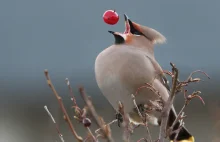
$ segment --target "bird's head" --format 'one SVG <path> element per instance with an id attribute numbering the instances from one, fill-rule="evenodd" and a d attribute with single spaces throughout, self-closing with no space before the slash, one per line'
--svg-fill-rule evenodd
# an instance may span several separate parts
<path id="1" fill-rule="evenodd" d="M 160 43 L 164 43 L 166 40 L 166 38 L 161 34 L 155 30 L 151 28 L 144 26 L 140 25 L 128 18 L 128 16 L 124 14 L 125 25 L 125 29 L 124 33 L 109 31 L 110 33 L 114 35 L 115 39 L 115 44 L 142 44 L 142 43 L 146 45 L 149 44 L 154 45 L 152 44 Z"/>

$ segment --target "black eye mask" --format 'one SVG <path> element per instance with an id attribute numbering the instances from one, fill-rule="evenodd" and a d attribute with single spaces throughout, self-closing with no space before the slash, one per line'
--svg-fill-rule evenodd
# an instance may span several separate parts
<path id="1" fill-rule="evenodd" d="M 140 35 L 144 36 L 144 34 L 136 29 L 134 27 L 131 21 L 129 20 L 128 19 L 130 27 L 130 31 L 131 33 L 136 35 Z"/>

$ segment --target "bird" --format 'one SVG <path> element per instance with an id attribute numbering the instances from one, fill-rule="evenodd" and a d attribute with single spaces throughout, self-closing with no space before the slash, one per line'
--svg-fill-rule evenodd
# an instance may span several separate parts
<path id="1" fill-rule="evenodd" d="M 150 84 L 154 89 L 158 91 L 163 101 L 167 101 L 170 91 L 169 85 L 162 68 L 157 61 L 154 55 L 154 44 L 162 44 L 166 42 L 166 38 L 159 32 L 152 28 L 145 26 L 139 24 L 133 21 L 124 13 L 125 25 L 125 30 L 122 34 L 121 32 L 107 31 L 114 36 L 115 41 L 114 44 L 106 48 L 98 54 L 95 60 L 95 76 L 97 84 L 101 92 L 117 112 L 119 100 L 123 104 L 124 108 L 124 112 L 129 115 L 129 120 L 137 124 L 142 124 L 143 121 L 138 113 L 131 94 L 135 94 L 135 100 L 137 105 L 140 110 L 144 110 L 146 105 L 150 105 L 150 101 L 156 101 L 160 98 L 154 92 L 148 89 L 140 89 L 137 93 L 137 89 L 145 84 Z M 183 126 L 180 131 L 176 141 L 180 142 L 195 142 L 193 135 Z M 155 126 L 159 126 L 161 122 L 160 117 L 161 112 L 156 111 L 152 111 L 147 113 L 147 122 Z M 177 115 L 173 105 L 169 114 L 168 126 L 171 126 L 175 119 Z M 170 142 L 174 142 L 175 134 L 171 134 L 173 135 L 169 136 Z M 179 128 L 180 122 L 177 122 L 174 127 L 174 131 Z"/>

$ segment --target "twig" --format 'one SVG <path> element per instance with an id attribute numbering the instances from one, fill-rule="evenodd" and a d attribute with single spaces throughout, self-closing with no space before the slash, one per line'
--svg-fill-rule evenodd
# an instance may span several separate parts
<path id="1" fill-rule="evenodd" d="M 184 116 L 184 113 L 183 113 L 179 116 L 183 119 L 180 120 L 180 124 L 178 128 L 175 133 L 176 133 L 174 138 L 174 142 L 178 141 L 177 140 L 177 138 L 181 129 L 182 129 L 184 124 L 183 120 Z"/>
<path id="2" fill-rule="evenodd" d="M 101 120 L 97 113 L 96 112 L 94 106 L 93 106 L 91 101 L 89 100 L 83 87 L 80 87 L 79 90 L 80 93 L 87 106 L 96 122 L 97 125 L 101 128 L 104 135 L 108 142 L 113 142 L 113 140 L 111 136 L 109 131 L 106 131 L 106 129 L 104 129 L 108 127 L 104 127 L 105 126 L 101 124 L 100 120 Z"/>
<path id="3" fill-rule="evenodd" d="M 160 131 L 159 138 L 159 142 L 164 142 L 164 137 L 168 136 L 167 135 L 166 133 L 167 125 L 169 114 L 170 111 L 175 97 L 176 89 L 178 77 L 178 70 L 175 66 L 174 64 L 170 63 L 172 67 L 172 69 L 174 76 L 172 80 L 172 86 L 171 93 L 167 101 L 164 106 L 163 111 L 162 109 L 161 122 Z"/>
<path id="4" fill-rule="evenodd" d="M 93 134 L 90 128 L 88 127 L 86 127 L 88 131 L 94 142 L 98 142 L 98 141 L 94 135 Z"/>
<path id="5" fill-rule="evenodd" d="M 119 106 L 118 110 L 121 115 L 122 115 L 124 123 L 123 127 L 125 128 L 124 132 L 123 139 L 125 142 L 129 142 L 130 138 L 130 135 L 131 131 L 129 127 L 130 121 L 128 116 L 129 115 L 125 113 L 124 110 L 124 106 L 119 100 L 119 104 L 118 108 Z"/>
<path id="6" fill-rule="evenodd" d="M 56 98 L 57 99 L 62 111 L 64 115 L 64 117 L 69 126 L 70 129 L 72 133 L 78 142 L 82 142 L 83 141 L 82 137 L 79 136 L 75 130 L 75 129 L 72 124 L 69 117 L 67 112 L 63 104 L 62 99 L 58 94 L 53 85 L 49 76 L 48 70 L 45 70 L 44 73 L 47 80 L 47 82 L 49 86 L 53 92 Z"/>
<path id="7" fill-rule="evenodd" d="M 178 114 L 171 127 L 170 126 L 170 130 L 173 130 L 174 127 L 179 120 L 180 120 L 181 116 L 181 115 L 188 104 L 189 104 L 190 100 L 186 98 L 185 102 L 183 106 Z M 185 92 L 187 91 L 183 91 Z M 186 93 L 184 93 L 184 94 L 185 94 Z"/>
<path id="8" fill-rule="evenodd" d="M 76 100 L 73 94 L 72 88 L 70 84 L 70 82 L 68 78 L 65 79 L 65 80 L 69 90 L 69 94 L 71 97 L 72 102 L 73 100 L 74 107 L 77 107 L 78 106 L 76 102 Z"/>
<path id="9" fill-rule="evenodd" d="M 105 125 L 106 127 L 108 125 L 109 126 L 114 123 L 118 121 L 117 119 L 114 120 Z M 98 133 L 101 129 L 102 128 L 97 128 L 99 129 L 95 130 L 95 133 Z"/>
<path id="10" fill-rule="evenodd" d="M 193 76 L 192 75 L 198 72 L 202 73 L 203 74 L 209 78 L 207 79 L 210 79 L 209 75 L 203 71 L 199 70 L 195 70 L 197 71 L 193 71 L 189 76 L 187 80 L 191 80 L 189 79 Z"/>
<path id="11" fill-rule="evenodd" d="M 185 102 L 183 106 L 177 116 L 175 120 L 170 128 L 170 130 L 173 130 L 174 127 L 177 122 L 181 119 L 182 115 L 183 112 L 186 107 L 190 102 L 194 97 L 195 99 L 195 95 L 197 98 L 199 95 L 198 94 L 202 93 L 199 91 L 193 92 L 191 95 L 187 96 L 186 94 L 187 90 L 184 91 Z M 204 102 L 202 98 L 200 97 L 200 99 L 204 105 Z"/>
<path id="12" fill-rule="evenodd" d="M 61 142 L 65 142 L 63 138 L 63 136 L 60 131 L 58 126 L 54 118 L 48 109 L 46 105 L 45 104 L 44 108 L 48 114 L 51 118 L 56 127 L 56 129 L 58 133 L 59 137 L 61 141 Z"/>
<path id="13" fill-rule="evenodd" d="M 134 104 L 138 112 L 138 113 L 142 120 L 144 125 L 145 125 L 145 127 L 147 131 L 148 137 L 150 141 L 151 142 L 152 142 L 152 140 L 150 132 L 148 126 L 146 124 L 146 118 L 144 118 L 139 109 L 136 102 L 135 97 L 133 94 L 131 96 Z M 151 117 L 146 113 L 147 116 L 145 117 Z"/>
<path id="14" fill-rule="evenodd" d="M 172 77 L 173 77 L 173 76 L 172 72 L 165 70 L 163 70 L 163 74 L 164 73 Z"/>
<path id="15" fill-rule="evenodd" d="M 146 88 L 153 92 L 161 99 L 162 98 L 159 92 L 159 91 L 156 90 L 151 84 L 147 83 L 144 84 L 146 85 L 141 86 L 138 88 L 137 89 L 135 93 L 135 97 L 141 89 Z"/>
<path id="16" fill-rule="evenodd" d="M 203 74 L 208 77 L 209 80 L 210 78 L 207 73 L 204 72 L 200 70 L 195 70 L 197 71 L 194 71 L 191 73 L 190 74 L 186 80 L 181 82 L 178 81 L 178 84 L 176 88 L 177 88 L 176 91 L 176 92 L 180 92 L 182 88 L 182 87 L 187 86 L 188 86 L 189 83 L 196 83 L 201 81 L 201 79 L 199 78 L 194 78 L 193 80 L 192 75 L 199 72 Z"/>
<path id="17" fill-rule="evenodd" d="M 143 141 L 148 142 L 146 138 L 142 138 L 140 139 L 136 142 L 140 142 Z"/>
<path id="18" fill-rule="evenodd" d="M 73 102 L 73 108 L 75 108 L 76 117 L 75 115 L 74 118 L 76 119 L 86 127 L 89 134 L 89 138 L 93 138 L 91 139 L 95 142 L 99 142 L 98 141 L 94 135 L 93 134 L 89 127 L 90 127 L 91 123 L 91 120 L 90 119 L 86 117 L 87 111 L 86 107 L 85 107 L 82 109 L 78 106 L 75 98 L 73 94 L 73 92 L 72 88 L 70 84 L 70 82 L 68 78 L 65 79 L 65 80 L 68 87 L 69 93 L 71 97 L 71 99 Z M 83 141 L 87 141 L 88 137 L 86 140 Z"/>

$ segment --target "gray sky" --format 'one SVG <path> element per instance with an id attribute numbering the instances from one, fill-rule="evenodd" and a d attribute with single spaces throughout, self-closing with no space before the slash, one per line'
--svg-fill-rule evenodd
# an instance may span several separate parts
<path id="1" fill-rule="evenodd" d="M 82 76 L 88 73 L 92 75 L 95 57 L 105 48 L 113 43 L 113 37 L 106 30 L 124 31 L 124 25 L 122 16 L 118 24 L 114 26 L 107 25 L 102 20 L 102 15 L 105 10 L 110 9 L 116 9 L 120 16 L 125 12 L 133 20 L 139 23 L 156 29 L 162 33 L 167 37 L 167 44 L 161 45 L 156 48 L 156 57 L 163 67 L 169 68 L 169 62 L 173 61 L 180 67 L 210 70 L 218 69 L 219 49 L 219 34 L 220 30 L 219 7 L 220 2 L 216 0 L 208 1 L 203 0 L 185 1 L 175 1 L 171 0 L 163 1 L 127 1 L 126 3 L 121 1 L 80 1 L 68 0 L 64 1 L 56 0 L 35 0 L 2 0 L 0 3 L 0 48 L 1 46 L 0 61 L 1 66 L 0 75 L 1 78 L 10 77 L 21 77 L 25 79 L 36 78 L 42 76 L 42 70 L 47 68 L 57 75 L 71 75 Z"/>

